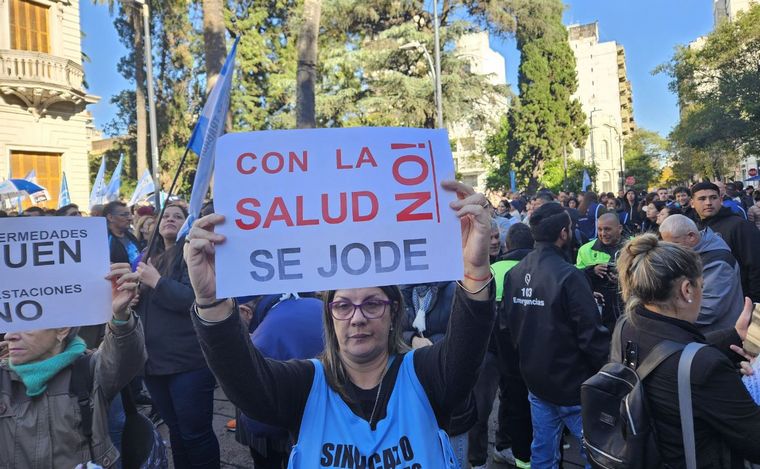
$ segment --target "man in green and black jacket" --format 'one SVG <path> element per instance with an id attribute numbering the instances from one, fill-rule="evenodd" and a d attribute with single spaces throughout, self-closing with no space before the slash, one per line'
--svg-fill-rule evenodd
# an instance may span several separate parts
<path id="1" fill-rule="evenodd" d="M 616 269 L 616 257 L 622 245 L 622 227 L 615 213 L 607 213 L 600 217 L 597 224 L 597 238 L 582 245 L 578 252 L 576 264 L 577 268 L 583 270 L 590 282 L 594 292 L 601 294 L 603 298 L 602 315 L 602 323 L 612 332 L 616 321 L 622 313 L 622 300 L 619 292 L 618 277 Z"/>

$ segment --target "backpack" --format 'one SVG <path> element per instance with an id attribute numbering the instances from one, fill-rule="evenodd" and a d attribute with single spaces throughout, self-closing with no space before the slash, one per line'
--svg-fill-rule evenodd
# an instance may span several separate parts
<path id="1" fill-rule="evenodd" d="M 121 440 L 121 469 L 163 469 L 168 467 L 168 460 L 164 443 L 162 438 L 153 424 L 149 419 L 137 411 L 131 392 L 127 386 L 121 392 L 126 418 Z M 73 364 L 69 391 L 70 395 L 76 396 L 81 416 L 81 426 L 80 430 L 87 440 L 90 454 L 90 461 L 94 460 L 94 453 L 92 445 L 92 400 L 91 396 L 94 386 L 94 381 L 92 353 L 85 353 L 76 359 Z"/>
<path id="2" fill-rule="evenodd" d="M 584 382 L 581 387 L 581 407 L 583 431 L 583 442 L 590 466 L 597 469 L 645 469 L 663 466 L 658 449 L 653 420 L 648 411 L 643 380 L 667 358 L 682 350 L 678 371 L 679 402 L 687 468 L 696 468 L 690 381 L 691 364 L 696 352 L 706 344 L 691 343 L 687 345 L 667 340 L 661 342 L 652 349 L 647 358 L 637 365 L 637 345 L 628 341 L 625 357 L 621 353 L 621 333 L 628 320 L 624 316 L 615 327 L 612 340 L 611 361 L 596 374 Z"/>

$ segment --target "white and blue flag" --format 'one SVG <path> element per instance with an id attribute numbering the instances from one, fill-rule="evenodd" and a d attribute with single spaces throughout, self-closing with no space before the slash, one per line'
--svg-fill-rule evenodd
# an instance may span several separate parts
<path id="1" fill-rule="evenodd" d="M 155 191 L 155 187 L 153 179 L 150 172 L 146 169 L 138 182 L 136 186 L 133 194 L 127 206 L 132 206 L 139 202 L 147 197 Z"/>
<path id="2" fill-rule="evenodd" d="M 105 181 L 105 156 L 103 156 L 98 172 L 91 191 L 90 200 L 89 204 L 90 210 L 94 205 L 103 204 L 103 196 L 105 192 L 106 188 Z"/>
<path id="3" fill-rule="evenodd" d="M 63 172 L 62 175 L 61 185 L 59 193 L 58 202 L 58 208 L 71 204 L 71 200 L 65 172 Z"/>
<path id="4" fill-rule="evenodd" d="M 197 154 L 199 158 L 191 195 L 187 219 L 178 234 L 178 238 L 185 235 L 194 221 L 198 218 L 205 196 L 208 191 L 214 167 L 214 156 L 216 140 L 223 132 L 228 110 L 236 50 L 239 40 L 239 35 L 235 40 L 222 68 L 218 78 L 210 93 L 188 143 L 188 148 Z"/>
<path id="5" fill-rule="evenodd" d="M 113 173 L 109 183 L 105 191 L 104 196 L 106 202 L 114 201 L 119 199 L 120 191 L 121 176 L 123 164 L 123 155 L 121 155 L 116 167 Z"/>
<path id="6" fill-rule="evenodd" d="M 586 192 L 587 188 L 591 186 L 592 182 L 587 170 L 584 169 L 583 174 L 582 188 L 582 192 Z"/>

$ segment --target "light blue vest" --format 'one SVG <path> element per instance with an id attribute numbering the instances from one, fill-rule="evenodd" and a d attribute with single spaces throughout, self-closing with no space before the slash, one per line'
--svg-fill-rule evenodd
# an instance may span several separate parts
<path id="1" fill-rule="evenodd" d="M 291 453 L 288 469 L 296 469 L 337 467 L 351 469 L 459 469 L 458 465 L 446 433 L 439 428 L 433 410 L 414 370 L 413 352 L 409 352 L 404 357 L 388 403 L 386 417 L 377 423 L 375 431 L 371 430 L 369 422 L 354 414 L 338 393 L 329 388 L 321 362 L 312 359 L 315 367 L 314 379 L 301 423 L 298 441 Z"/>

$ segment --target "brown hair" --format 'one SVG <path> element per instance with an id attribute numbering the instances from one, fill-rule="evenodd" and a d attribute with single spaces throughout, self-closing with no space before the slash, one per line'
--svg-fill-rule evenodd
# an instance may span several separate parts
<path id="1" fill-rule="evenodd" d="M 625 244 L 620 254 L 617 265 L 623 300 L 626 304 L 626 311 L 629 315 L 642 304 L 658 304 L 667 305 L 671 303 L 678 279 L 686 278 L 693 283 L 702 275 L 702 264 L 698 255 L 693 251 L 677 244 L 661 241 L 653 234 L 644 234 L 634 238 Z"/>
<path id="2" fill-rule="evenodd" d="M 332 315 L 329 308 L 329 303 L 334 299 L 336 290 L 330 290 L 324 295 L 323 323 L 325 349 L 319 358 L 323 365 L 328 384 L 345 399 L 350 400 L 346 388 L 348 378 L 342 361 L 340 357 L 340 348 L 334 326 Z M 409 348 L 403 340 L 402 333 L 402 322 L 404 311 L 403 297 L 398 286 L 382 286 L 376 287 L 383 291 L 392 303 L 390 311 L 391 317 L 391 328 L 388 339 L 388 354 L 393 355 L 408 352 Z"/>

